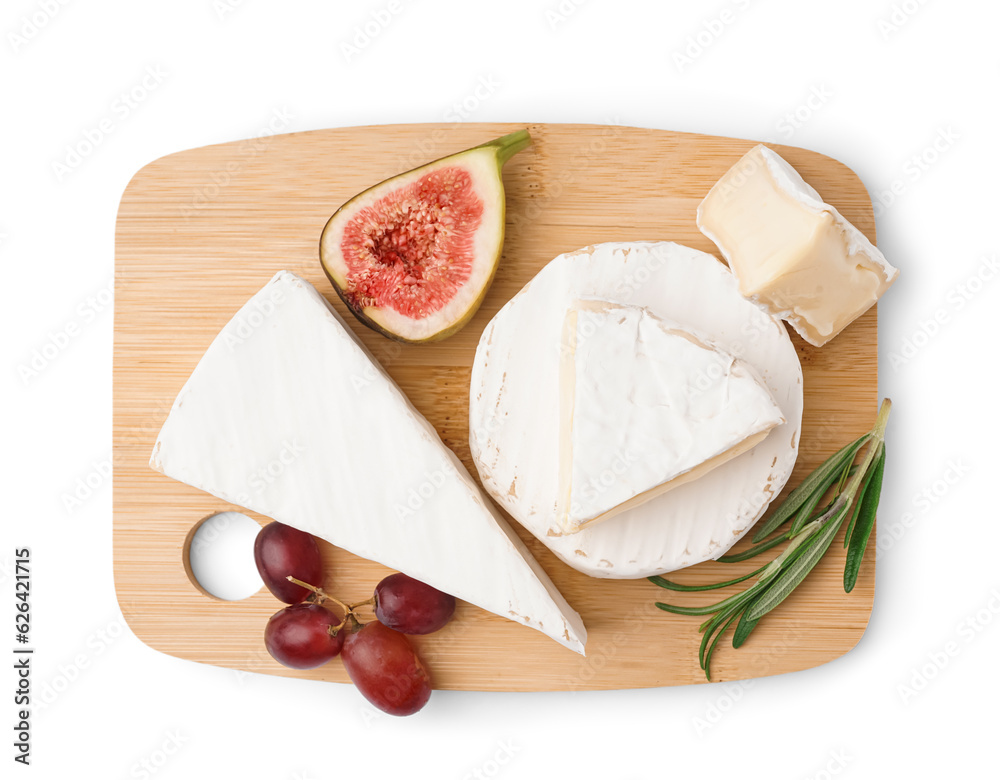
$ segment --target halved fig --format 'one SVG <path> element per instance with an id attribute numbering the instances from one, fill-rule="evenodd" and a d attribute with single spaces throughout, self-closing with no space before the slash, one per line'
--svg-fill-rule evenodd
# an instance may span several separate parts
<path id="1" fill-rule="evenodd" d="M 479 307 L 494 276 L 502 248 L 505 222 L 505 197 L 501 171 L 507 160 L 530 143 L 528 130 L 521 130 L 459 153 L 445 157 L 379 183 L 343 204 L 327 223 L 320 241 L 320 258 L 325 271 L 340 297 L 361 322 L 395 340 L 414 343 L 444 339 L 464 326 Z"/>

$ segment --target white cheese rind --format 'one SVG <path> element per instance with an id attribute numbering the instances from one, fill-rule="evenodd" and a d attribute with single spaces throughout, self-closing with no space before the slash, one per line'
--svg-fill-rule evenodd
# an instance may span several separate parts
<path id="1" fill-rule="evenodd" d="M 867 237 L 821 197 L 785 159 L 761 144 L 742 157 L 713 187 L 697 209 L 697 223 L 701 231 L 715 243 L 738 278 L 743 295 L 787 322 L 810 344 L 822 347 L 877 302 L 899 274 Z"/>
<path id="2" fill-rule="evenodd" d="M 802 376 L 797 354 L 782 323 L 741 296 L 732 273 L 714 256 L 670 242 L 605 243 L 559 256 L 547 265 L 488 324 L 480 340 L 472 373 L 470 408 L 470 441 L 473 457 L 486 490 L 511 515 L 571 567 L 593 576 L 625 579 L 660 574 L 722 555 L 754 524 L 787 481 L 796 458 L 802 410 Z M 559 436 L 558 403 L 561 330 L 567 309 L 575 299 L 595 298 L 645 307 L 655 314 L 703 334 L 722 349 L 750 363 L 767 386 L 786 420 L 755 448 L 698 479 L 604 522 L 570 535 L 553 535 L 558 500 Z"/>
<path id="3" fill-rule="evenodd" d="M 587 633 L 579 617 L 435 431 L 364 348 L 326 300 L 309 283 L 288 272 L 280 272 L 245 305 L 214 340 L 177 397 L 154 448 L 150 465 L 168 476 L 322 538 L 357 555 L 380 562 L 499 615 L 535 628 L 581 654 Z"/>
<path id="4" fill-rule="evenodd" d="M 593 522 L 606 522 L 624 507 L 650 500 L 699 466 L 703 474 L 739 453 L 740 444 L 785 422 L 779 407 L 749 364 L 710 345 L 708 339 L 654 315 L 642 307 L 590 300 L 574 302 L 565 318 L 560 400 L 562 425 L 561 460 L 570 459 L 561 469 L 563 503 L 557 520 L 565 533 L 573 533 Z"/>

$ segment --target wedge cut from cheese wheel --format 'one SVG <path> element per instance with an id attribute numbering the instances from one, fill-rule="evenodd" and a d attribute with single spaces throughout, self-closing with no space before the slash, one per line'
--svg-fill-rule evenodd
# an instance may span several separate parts
<path id="1" fill-rule="evenodd" d="M 604 521 L 704 475 L 760 443 L 772 428 L 784 422 L 780 409 L 750 364 L 710 345 L 704 337 L 654 315 L 642 307 L 592 299 L 573 302 L 565 317 L 560 355 L 560 505 L 557 521 L 563 532 L 572 533 Z"/>
<path id="2" fill-rule="evenodd" d="M 855 227 L 813 189 L 788 162 L 762 144 L 753 148 L 720 179 L 697 208 L 697 223 L 702 232 L 715 242 L 737 277 L 742 294 L 789 323 L 810 345 L 823 346 L 877 302 L 898 276 L 898 270 L 888 263 L 883 254 Z"/>
<path id="3" fill-rule="evenodd" d="M 170 477 L 324 539 L 361 557 L 372 559 L 491 612 L 539 630 L 582 655 L 587 633 L 581 620 L 456 457 L 352 333 L 329 303 L 306 281 L 283 270 L 238 312 L 213 342 L 178 395 L 156 443 L 150 465 Z"/>
<path id="4" fill-rule="evenodd" d="M 544 267 L 488 324 L 478 346 L 471 379 L 469 444 L 483 484 L 499 505 L 570 566 L 591 576 L 628 579 L 660 574 L 722 555 L 747 532 L 788 480 L 796 458 L 803 402 L 801 365 L 783 323 L 741 296 L 732 272 L 714 256 L 671 242 L 604 243 L 561 255 Z M 643 307 L 656 316 L 677 322 L 753 367 L 785 417 L 759 445 L 695 480 L 618 514 L 614 519 L 565 536 L 558 527 L 560 426 L 559 415 L 560 340 L 567 309 L 577 300 L 592 298 Z"/>

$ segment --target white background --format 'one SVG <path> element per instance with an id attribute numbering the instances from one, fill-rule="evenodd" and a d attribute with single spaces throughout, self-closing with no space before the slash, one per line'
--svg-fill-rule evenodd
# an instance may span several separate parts
<path id="1" fill-rule="evenodd" d="M 12 642 L 12 552 L 17 545 L 33 548 L 35 687 L 60 692 L 34 715 L 33 766 L 14 768 L 9 738 L 0 739 L 2 777 L 333 778 L 350 773 L 442 778 L 485 777 L 867 777 L 997 774 L 991 755 L 997 728 L 1000 524 L 995 507 L 996 327 L 1000 324 L 997 238 L 999 5 L 987 0 L 845 0 L 825 4 L 788 0 L 731 0 L 694 4 L 595 0 L 487 3 L 423 0 L 342 3 L 235 0 L 162 3 L 7 0 L 1 18 L 0 260 L 2 264 L 2 478 L 0 647 Z M 148 649 L 123 628 L 112 582 L 110 481 L 70 513 L 63 498 L 110 457 L 112 313 L 104 291 L 112 280 L 114 224 L 119 195 L 140 166 L 169 152 L 257 135 L 279 111 L 288 113 L 287 131 L 374 123 L 448 121 L 466 100 L 469 120 L 606 122 L 789 142 L 834 156 L 856 169 L 877 201 L 879 244 L 903 274 L 880 308 L 881 392 L 896 401 L 880 522 L 877 597 L 870 627 L 855 651 L 820 669 L 751 683 L 606 693 L 498 694 L 438 693 L 414 719 L 377 718 L 351 688 L 234 673 L 172 659 Z M 75 322 L 80 333 L 34 377 L 20 370 L 51 337 Z M 7 692 L 0 696 L 0 733 L 11 736 L 16 707 Z M 88 154 L 70 155 L 102 124 L 110 130 Z M 497 85 L 482 101 L 474 93 L 483 78 Z M 147 92 L 130 108 L 119 95 Z"/>

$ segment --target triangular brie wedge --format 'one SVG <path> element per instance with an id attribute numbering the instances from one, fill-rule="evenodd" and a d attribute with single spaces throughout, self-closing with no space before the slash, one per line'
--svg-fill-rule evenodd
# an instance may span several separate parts
<path id="1" fill-rule="evenodd" d="M 560 488 L 559 525 L 564 533 L 573 533 L 652 499 L 673 488 L 696 479 L 759 444 L 773 427 L 785 422 L 780 409 L 750 364 L 718 349 L 697 334 L 651 314 L 644 308 L 595 300 L 578 300 L 568 309 L 564 322 L 560 371 Z"/>
<path id="2" fill-rule="evenodd" d="M 309 283 L 288 272 L 279 272 L 225 327 L 209 347 L 175 401 L 154 448 L 150 465 L 168 476 L 322 538 L 357 555 L 380 562 L 500 616 L 528 625 L 582 655 L 587 633 L 580 618 L 435 431 L 364 348 L 326 300 Z"/>

